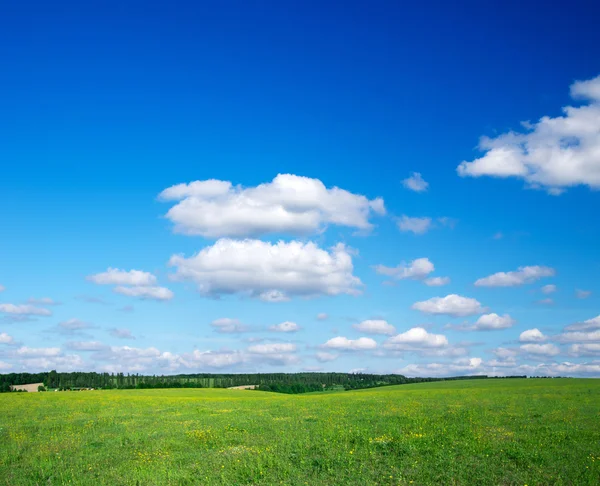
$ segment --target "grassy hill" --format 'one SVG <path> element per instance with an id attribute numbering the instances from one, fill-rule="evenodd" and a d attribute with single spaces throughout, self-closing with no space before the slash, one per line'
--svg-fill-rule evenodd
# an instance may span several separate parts
<path id="1" fill-rule="evenodd" d="M 359 485 L 386 484 L 528 484 L 600 485 L 600 380 L 568 379 L 515 379 L 423 383 L 354 391 L 290 395 L 254 391 L 214 389 L 124 390 L 0 395 L 0 483 L 13 486 L 24 484 L 227 484 Z"/>

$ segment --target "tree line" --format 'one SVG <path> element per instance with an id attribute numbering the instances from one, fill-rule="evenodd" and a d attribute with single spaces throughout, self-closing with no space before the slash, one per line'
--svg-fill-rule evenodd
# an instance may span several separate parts
<path id="1" fill-rule="evenodd" d="M 166 375 L 149 375 L 114 373 L 76 372 L 65 373 L 54 371 L 35 373 L 16 373 L 0 374 L 0 392 L 10 391 L 10 386 L 42 382 L 47 389 L 70 389 L 87 388 L 110 389 L 195 388 L 224 388 L 247 385 L 256 385 L 258 390 L 273 391 L 285 393 L 303 393 L 307 391 L 316 391 L 335 387 L 349 390 L 354 389 L 432 381 L 442 381 L 462 379 L 484 379 L 489 377 L 484 375 L 443 378 L 410 378 L 397 374 L 338 373 L 332 372 L 276 373 L 236 374 L 211 374 L 207 373 Z"/>

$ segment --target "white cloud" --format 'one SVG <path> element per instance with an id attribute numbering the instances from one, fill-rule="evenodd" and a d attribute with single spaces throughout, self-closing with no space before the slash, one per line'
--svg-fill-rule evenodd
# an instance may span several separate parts
<path id="1" fill-rule="evenodd" d="M 215 332 L 227 334 L 234 333 L 238 333 L 247 332 L 248 328 L 244 325 L 237 319 L 227 318 L 219 318 L 210 323 L 213 328 L 214 328 Z"/>
<path id="2" fill-rule="evenodd" d="M 205 248 L 189 259 L 177 254 L 171 257 L 169 264 L 177 268 L 173 279 L 194 281 L 200 292 L 205 295 L 244 294 L 264 299 L 265 294 L 276 292 L 280 299 L 296 296 L 312 297 L 326 295 L 332 296 L 342 294 L 359 295 L 362 282 L 352 274 L 353 270 L 352 258 L 349 250 L 342 244 L 335 245 L 329 252 L 320 248 L 313 242 L 302 243 L 298 241 L 271 243 L 258 240 L 241 240 L 221 239 L 211 246 Z"/>
<path id="3" fill-rule="evenodd" d="M 318 315 L 317 313 L 316 319 L 321 321 L 326 320 L 330 317 L 329 316 L 327 313 L 319 313 Z"/>
<path id="4" fill-rule="evenodd" d="M 563 342 L 600 342 L 600 329 L 594 331 L 586 332 L 580 331 L 566 332 L 561 334 L 556 337 L 556 340 Z"/>
<path id="5" fill-rule="evenodd" d="M 432 272 L 434 271 L 434 264 L 427 258 L 419 258 L 407 263 L 409 264 L 402 263 L 395 267 L 389 267 L 382 265 L 376 265 L 373 267 L 378 274 L 380 274 L 393 277 L 399 280 L 406 279 L 414 279 L 419 280 L 423 279 Z"/>
<path id="6" fill-rule="evenodd" d="M 172 291 L 165 287 L 147 286 L 136 286 L 130 287 L 122 286 L 118 286 L 113 289 L 116 293 L 128 296 L 142 299 L 146 299 L 164 301 L 172 299 L 174 295 Z"/>
<path id="7" fill-rule="evenodd" d="M 28 358 L 51 357 L 60 356 L 61 352 L 60 348 L 56 347 L 46 348 L 33 348 L 22 346 L 16 351 L 16 355 L 20 357 Z"/>
<path id="8" fill-rule="evenodd" d="M 323 346 L 325 348 L 347 351 L 369 350 L 377 347 L 377 343 L 373 339 L 364 337 L 359 338 L 355 340 L 352 340 L 342 336 L 338 336 L 327 341 Z"/>
<path id="9" fill-rule="evenodd" d="M 457 375 L 467 375 L 486 374 L 482 367 L 483 359 L 476 357 L 473 358 L 462 358 L 450 363 L 428 363 L 424 364 L 412 363 L 394 372 L 411 377 L 439 377 Z"/>
<path id="10" fill-rule="evenodd" d="M 59 303 L 48 297 L 45 297 L 41 298 L 29 298 L 26 303 L 37 305 L 47 305 L 51 306 L 54 305 L 58 305 Z"/>
<path id="11" fill-rule="evenodd" d="M 74 318 L 63 321 L 58 324 L 58 329 L 65 331 L 80 331 L 84 329 L 88 329 L 92 327 L 91 324 L 88 323 L 75 318 Z"/>
<path id="12" fill-rule="evenodd" d="M 47 309 L 38 307 L 28 304 L 22 305 L 18 305 L 7 303 L 3 304 L 0 304 L 0 312 L 14 315 L 25 316 L 48 316 L 53 315 L 51 311 Z"/>
<path id="13" fill-rule="evenodd" d="M 309 234 L 322 231 L 330 224 L 350 227 L 369 231 L 373 225 L 369 220 L 373 213 L 381 215 L 385 214 L 384 201 L 380 198 L 370 200 L 366 197 L 335 187 L 328 189 L 320 180 L 288 174 L 278 174 L 272 182 L 249 188 L 233 185 L 227 181 L 208 180 L 176 185 L 164 190 L 158 197 L 163 200 L 178 201 L 165 216 L 174 223 L 176 232 L 215 238 L 255 236 L 276 233 Z"/>
<path id="14" fill-rule="evenodd" d="M 574 344 L 569 347 L 569 354 L 578 357 L 600 357 L 600 343 L 584 343 L 582 344 Z"/>
<path id="15" fill-rule="evenodd" d="M 549 344 L 525 344 L 520 346 L 520 349 L 525 352 L 532 355 L 549 356 L 555 356 L 560 353 L 559 348 L 552 344 L 548 343 Z"/>
<path id="16" fill-rule="evenodd" d="M 327 362 L 335 360 L 340 356 L 337 354 L 325 352 L 317 352 L 315 356 L 318 361 L 321 362 Z"/>
<path id="17" fill-rule="evenodd" d="M 68 342 L 65 344 L 66 348 L 73 350 L 80 351 L 97 351 L 105 348 L 107 346 L 100 342 L 96 341 L 77 341 L 75 342 Z"/>
<path id="18" fill-rule="evenodd" d="M 117 338 L 122 339 L 135 339 L 135 338 L 130 330 L 125 328 L 113 328 L 109 330 L 110 335 Z"/>
<path id="19" fill-rule="evenodd" d="M 590 291 L 577 289 L 576 292 L 576 297 L 579 299 L 584 299 L 588 298 L 591 294 L 592 292 Z"/>
<path id="20" fill-rule="evenodd" d="M 539 304 L 546 305 L 550 305 L 554 304 L 554 303 L 553 299 L 549 298 L 544 298 L 546 299 L 542 299 L 537 302 Z"/>
<path id="21" fill-rule="evenodd" d="M 448 277 L 432 277 L 425 280 L 425 284 L 429 286 L 442 286 L 446 285 L 450 283 L 450 278 Z"/>
<path id="22" fill-rule="evenodd" d="M 268 330 L 275 332 L 296 332 L 300 330 L 300 328 L 296 323 L 288 321 L 286 321 L 279 324 L 270 326 Z"/>
<path id="23" fill-rule="evenodd" d="M 528 343 L 533 342 L 542 342 L 548 339 L 539 329 L 535 328 L 534 329 L 530 329 L 522 332 L 519 337 L 519 341 Z"/>
<path id="24" fill-rule="evenodd" d="M 396 328 L 384 320 L 365 320 L 352 326 L 352 327 L 360 332 L 368 334 L 376 334 L 391 335 L 396 332 Z"/>
<path id="25" fill-rule="evenodd" d="M 569 187 L 583 185 L 593 189 L 600 188 L 600 109 L 600 76 L 586 81 L 578 81 L 571 85 L 571 96 L 587 101 L 580 107 L 566 106 L 563 110 L 564 116 L 555 117 L 545 116 L 534 124 L 524 123 L 526 131 L 522 133 L 511 131 L 494 138 L 482 137 L 478 148 L 485 153 L 482 157 L 471 162 L 463 161 L 456 170 L 461 177 L 473 177 L 488 176 L 505 178 L 514 177 L 522 179 L 531 187 L 544 189 L 554 195 L 559 194 Z"/>
<path id="26" fill-rule="evenodd" d="M 448 346 L 449 344 L 446 336 L 439 334 L 434 334 L 427 332 L 424 328 L 416 327 L 405 332 L 389 338 L 383 346 L 389 349 L 400 350 L 419 350 L 425 348 L 443 348 Z"/>
<path id="27" fill-rule="evenodd" d="M 13 366 L 11 364 L 4 362 L 0 361 L 0 370 L 8 370 L 12 368 Z"/>
<path id="28" fill-rule="evenodd" d="M 6 288 L 2 285 L 0 285 L 0 292 L 2 292 L 6 290 Z"/>
<path id="29" fill-rule="evenodd" d="M 139 286 L 153 286 L 156 282 L 156 277 L 151 273 L 138 270 L 133 270 L 127 271 L 109 267 L 106 272 L 104 272 L 88 276 L 87 280 L 99 285 L 116 285 Z"/>
<path id="30" fill-rule="evenodd" d="M 500 359 L 506 360 L 513 359 L 518 355 L 517 351 L 513 349 L 500 347 L 495 349 L 492 352 Z"/>
<path id="31" fill-rule="evenodd" d="M 420 173 L 416 172 L 412 172 L 410 176 L 402 181 L 404 187 L 415 192 L 423 192 L 428 190 L 429 183 L 425 181 Z"/>
<path id="32" fill-rule="evenodd" d="M 428 217 L 410 217 L 403 215 L 397 222 L 398 227 L 401 231 L 406 232 L 412 232 L 415 234 L 420 235 L 426 233 L 432 226 L 432 219 Z"/>
<path id="33" fill-rule="evenodd" d="M 14 338 L 6 333 L 0 333 L 0 344 L 14 344 Z"/>
<path id="34" fill-rule="evenodd" d="M 295 352 L 297 348 L 296 344 L 290 343 L 269 343 L 267 344 L 261 344 L 250 346 L 247 349 L 248 352 L 254 354 L 274 354 Z"/>
<path id="35" fill-rule="evenodd" d="M 522 285 L 527 283 L 531 283 L 543 277 L 550 277 L 555 275 L 555 270 L 552 268 L 541 266 L 526 266 L 522 267 L 519 267 L 517 271 L 505 272 L 499 272 L 484 278 L 479 279 L 475 282 L 475 286 L 490 287 L 509 287 Z"/>
<path id="36" fill-rule="evenodd" d="M 486 310 L 476 299 L 469 298 L 454 294 L 451 294 L 444 297 L 434 297 L 422 302 L 417 302 L 412 305 L 412 309 L 418 310 L 426 314 L 443 315 L 448 315 L 456 317 L 462 317 L 476 314 L 480 314 Z"/>
<path id="37" fill-rule="evenodd" d="M 491 313 L 480 316 L 476 322 L 473 328 L 475 330 L 493 330 L 504 329 L 512 327 L 516 322 L 515 320 L 511 318 L 507 313 L 502 316 L 495 313 Z"/>
<path id="38" fill-rule="evenodd" d="M 203 351 L 195 350 L 191 353 L 183 355 L 184 362 L 188 368 L 217 368 L 217 369 L 229 367 L 240 364 L 244 361 L 244 356 L 240 351 L 228 352 Z"/>
<path id="39" fill-rule="evenodd" d="M 549 294 L 553 293 L 557 291 L 557 286 L 553 284 L 549 284 L 542 287 L 541 290 L 544 294 Z"/>
<path id="40" fill-rule="evenodd" d="M 568 331 L 587 331 L 591 330 L 600 329 L 600 315 L 596 317 L 586 320 L 582 322 L 569 325 L 565 329 Z"/>

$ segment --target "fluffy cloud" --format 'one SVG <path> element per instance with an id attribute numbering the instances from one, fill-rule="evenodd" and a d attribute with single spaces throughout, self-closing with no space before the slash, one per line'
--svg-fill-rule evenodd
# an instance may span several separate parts
<path id="1" fill-rule="evenodd" d="M 553 284 L 549 284 L 542 287 L 541 290 L 544 294 L 550 294 L 556 292 L 557 288 L 557 286 Z"/>
<path id="2" fill-rule="evenodd" d="M 480 151 L 485 152 L 483 156 L 471 162 L 463 161 L 456 170 L 461 177 L 473 177 L 488 176 L 504 178 L 513 177 L 522 179 L 532 188 L 543 188 L 551 194 L 559 194 L 570 186 L 584 185 L 594 189 L 600 188 L 600 110 L 600 76 L 586 81 L 578 81 L 571 85 L 571 96 L 588 101 L 579 107 L 568 106 L 563 109 L 564 116 L 554 117 L 545 116 L 535 123 L 524 123 L 525 132 L 510 131 L 494 138 L 482 137 L 479 144 Z"/>
<path id="3" fill-rule="evenodd" d="M 327 362 L 335 360 L 340 356 L 337 354 L 325 352 L 320 352 L 316 353 L 315 358 L 320 362 Z"/>
<path id="4" fill-rule="evenodd" d="M 330 317 L 329 316 L 327 313 L 321 313 L 317 314 L 316 318 L 321 321 L 326 320 Z"/>
<path id="5" fill-rule="evenodd" d="M 106 272 L 99 273 L 94 275 L 88 275 L 87 280 L 99 285 L 116 285 L 139 286 L 153 286 L 156 282 L 156 277 L 151 273 L 138 270 L 133 270 L 127 271 L 109 267 Z"/>
<path id="6" fill-rule="evenodd" d="M 455 317 L 462 317 L 471 315 L 480 314 L 486 310 L 476 299 L 469 298 L 454 294 L 451 294 L 444 297 L 435 297 L 425 301 L 417 302 L 412 305 L 412 309 L 418 310 L 426 314 L 443 315 L 447 315 Z"/>
<path id="7" fill-rule="evenodd" d="M 66 343 L 65 346 L 68 349 L 79 351 L 98 351 L 107 347 L 102 342 L 95 341 L 78 341 L 74 342 L 72 341 Z"/>
<path id="8" fill-rule="evenodd" d="M 16 355 L 20 357 L 28 358 L 51 357 L 60 356 L 61 352 L 60 348 L 56 347 L 46 348 L 33 348 L 22 346 L 16 351 Z"/>
<path id="9" fill-rule="evenodd" d="M 486 287 L 508 287 L 517 286 L 533 282 L 544 277 L 550 277 L 555 275 L 555 270 L 552 268 L 541 266 L 526 266 L 524 267 L 519 267 L 517 271 L 505 272 L 499 272 L 484 278 L 479 279 L 475 282 L 475 286 Z"/>
<path id="10" fill-rule="evenodd" d="M 433 277 L 429 278 L 424 281 L 426 285 L 431 286 L 442 286 L 446 285 L 450 283 L 450 278 L 448 277 Z"/>
<path id="11" fill-rule="evenodd" d="M 584 299 L 588 298 L 591 294 L 592 292 L 590 291 L 577 289 L 576 292 L 576 297 L 580 299 Z"/>
<path id="12" fill-rule="evenodd" d="M 377 334 L 390 335 L 395 334 L 396 328 L 384 320 L 365 320 L 352 326 L 352 327 L 362 333 L 371 334 Z"/>
<path id="13" fill-rule="evenodd" d="M 390 338 L 385 342 L 384 347 L 396 350 L 419 350 L 425 348 L 443 348 L 449 345 L 447 338 L 443 335 L 439 334 L 434 334 L 427 332 L 424 328 L 416 327 Z"/>
<path id="14" fill-rule="evenodd" d="M 440 377 L 456 375 L 467 375 L 486 374 L 482 366 L 482 358 L 462 358 L 450 363 L 438 363 L 416 364 L 410 364 L 394 372 L 411 377 Z"/>
<path id="15" fill-rule="evenodd" d="M 373 267 L 377 273 L 395 278 L 400 280 L 405 279 L 416 279 L 418 280 L 423 279 L 432 272 L 434 271 L 434 264 L 427 258 L 418 258 L 407 264 L 402 263 L 395 267 L 389 267 L 382 265 L 376 265 Z"/>
<path id="16" fill-rule="evenodd" d="M 109 330 L 110 335 L 117 338 L 122 339 L 135 339 L 135 338 L 132 334 L 132 333 L 129 329 L 121 328 L 122 329 L 117 328 L 113 328 Z"/>
<path id="17" fill-rule="evenodd" d="M 13 344 L 15 343 L 14 338 L 6 333 L 0 333 L 0 344 Z"/>
<path id="18" fill-rule="evenodd" d="M 511 318 L 507 313 L 502 316 L 495 313 L 491 313 L 480 316 L 476 322 L 473 328 L 475 330 L 493 330 L 504 329 L 512 327 L 516 322 L 515 320 Z"/>
<path id="19" fill-rule="evenodd" d="M 570 331 L 587 331 L 591 330 L 600 329 L 600 315 L 596 317 L 589 319 L 579 323 L 572 324 L 566 327 L 565 330 Z"/>
<path id="20" fill-rule="evenodd" d="M 426 233 L 432 226 L 432 219 L 428 217 L 410 217 L 403 215 L 397 222 L 398 227 L 401 231 L 406 232 L 411 232 L 415 234 L 420 235 Z"/>
<path id="21" fill-rule="evenodd" d="M 548 343 L 549 344 L 525 344 L 520 346 L 521 350 L 531 355 L 542 356 L 549 356 L 547 357 L 555 356 L 560 353 L 559 348 L 552 344 Z"/>
<path id="22" fill-rule="evenodd" d="M 7 303 L 3 304 L 0 304 L 0 312 L 14 315 L 25 316 L 48 316 L 53 315 L 51 311 L 47 309 L 30 305 L 31 304 L 18 305 Z"/>
<path id="23" fill-rule="evenodd" d="M 146 299 L 164 301 L 172 299 L 174 295 L 172 291 L 167 288 L 154 286 L 136 286 L 130 287 L 122 286 L 118 286 L 113 289 L 116 293 L 128 296 L 135 297 L 142 299 Z"/>
<path id="24" fill-rule="evenodd" d="M 373 349 L 377 347 L 377 343 L 373 339 L 364 337 L 359 338 L 355 340 L 347 339 L 346 337 L 338 336 L 327 341 L 322 347 L 327 348 L 343 351 L 349 351 L 368 350 Z"/>
<path id="25" fill-rule="evenodd" d="M 548 339 L 539 329 L 535 328 L 534 329 L 530 329 L 522 332 L 519 337 L 519 341 L 527 343 L 538 342 L 542 342 Z"/>
<path id="26" fill-rule="evenodd" d="M 342 294 L 359 295 L 362 282 L 352 274 L 353 270 L 352 258 L 348 249 L 342 244 L 338 244 L 329 251 L 321 249 L 313 242 L 302 243 L 298 241 L 271 243 L 258 240 L 241 240 L 221 239 L 211 246 L 205 248 L 189 259 L 177 254 L 171 257 L 169 264 L 176 267 L 176 272 L 172 278 L 180 280 L 190 280 L 196 283 L 200 292 L 206 295 L 215 295 L 240 293 L 260 298 L 275 292 L 280 296 L 280 300 L 294 296 L 312 297 L 326 295 L 332 296 Z"/>
<path id="27" fill-rule="evenodd" d="M 585 343 L 581 344 L 574 344 L 569 347 L 569 354 L 573 356 L 580 357 L 600 357 L 600 343 Z"/>
<path id="28" fill-rule="evenodd" d="M 288 321 L 286 321 L 279 324 L 270 326 L 268 330 L 275 332 L 296 332 L 301 329 L 300 328 L 296 323 Z"/>
<path id="29" fill-rule="evenodd" d="M 421 174 L 417 172 L 412 172 L 410 176 L 402 181 L 404 187 L 415 192 L 422 192 L 427 191 L 429 184 L 423 179 Z"/>
<path id="30" fill-rule="evenodd" d="M 215 332 L 226 334 L 240 333 L 248 331 L 248 328 L 244 325 L 237 319 L 227 318 L 219 318 L 210 323 L 213 328 L 214 328 Z"/>
<path id="31" fill-rule="evenodd" d="M 275 354 L 295 352 L 297 347 L 294 343 L 269 343 L 267 344 L 261 344 L 250 346 L 247 349 L 248 352 L 254 354 Z"/>
<path id="32" fill-rule="evenodd" d="M 232 185 L 229 181 L 208 180 L 176 185 L 166 189 L 158 197 L 166 201 L 178 201 L 165 216 L 174 223 L 176 232 L 215 238 L 255 236 L 277 233 L 308 234 L 322 231 L 330 224 L 350 227 L 369 231 L 373 225 L 369 220 L 373 213 L 381 215 L 386 214 L 382 198 L 370 200 L 366 197 L 335 187 L 328 189 L 320 180 L 288 174 L 279 174 L 271 182 L 248 188 Z"/>
<path id="33" fill-rule="evenodd" d="M 567 332 L 560 334 L 555 339 L 561 342 L 600 342 L 600 329 L 593 331 L 587 332 L 579 331 Z"/>

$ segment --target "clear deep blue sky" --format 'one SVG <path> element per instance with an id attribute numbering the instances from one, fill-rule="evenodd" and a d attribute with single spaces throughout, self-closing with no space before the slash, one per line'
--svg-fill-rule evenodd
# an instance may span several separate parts
<path id="1" fill-rule="evenodd" d="M 481 136 L 495 137 L 510 130 L 521 130 L 521 121 L 560 116 L 562 106 L 582 104 L 569 97 L 569 88 L 576 80 L 591 80 L 600 74 L 599 2 L 416 2 L 64 2 L 52 2 L 5 2 L 0 8 L 0 280 L 0 304 L 28 305 L 27 299 L 47 297 L 59 302 L 50 316 L 31 316 L 27 310 L 4 312 L 0 328 L 12 341 L 0 345 L 0 361 L 7 370 L 61 368 L 164 371 L 164 362 L 141 356 L 150 347 L 182 357 L 196 350 L 245 356 L 227 370 L 358 369 L 427 373 L 427 369 L 406 366 L 445 362 L 451 375 L 469 358 L 481 358 L 488 373 L 497 347 L 509 348 L 516 354 L 516 366 L 538 366 L 541 373 L 600 374 L 599 351 L 574 352 L 560 335 L 565 326 L 600 315 L 600 194 L 589 184 L 575 184 L 559 196 L 528 188 L 522 178 L 458 177 L 457 165 L 483 155 L 476 147 Z M 323 233 L 297 235 L 281 232 L 257 237 L 264 241 L 313 241 L 326 251 L 339 241 L 356 250 L 353 273 L 366 285 L 361 296 L 334 295 L 269 304 L 240 293 L 212 298 L 198 294 L 194 282 L 171 282 L 167 262 L 174 253 L 189 256 L 214 244 L 217 238 L 177 234 L 164 214 L 175 204 L 158 201 L 158 193 L 175 184 L 215 178 L 248 187 L 272 181 L 278 173 L 309 177 L 371 199 L 382 196 L 388 215 L 370 217 L 375 226 L 369 235 L 356 235 L 354 229 L 333 224 Z M 369 336 L 378 342 L 376 350 L 340 351 L 337 359 L 322 364 L 313 357 L 329 339 L 340 336 L 353 340 L 366 335 L 351 325 L 375 317 L 394 325 L 398 335 L 418 326 L 447 337 L 452 346 L 466 346 L 464 354 L 431 356 L 419 349 L 391 355 L 382 335 Z M 516 324 L 506 329 L 483 332 L 460 331 L 447 326 L 473 325 L 478 316 L 429 315 L 410 308 L 416 302 L 450 294 L 478 299 L 491 313 L 509 314 Z M 110 268 L 151 272 L 175 294 L 169 301 L 139 300 L 85 279 Z M 425 257 L 435 264 L 435 276 L 450 276 L 451 284 L 434 288 L 413 280 L 400 280 L 391 287 L 371 266 L 381 264 L 391 267 Z M 476 279 L 525 266 L 551 267 L 556 275 L 506 288 L 473 286 Z M 284 341 L 297 346 L 293 359 L 246 358 L 249 337 L 270 345 Z M 399 230 L 396 218 L 402 216 L 456 219 L 453 229 L 441 224 L 421 235 Z M 535 355 L 520 349 L 519 333 L 537 327 L 561 353 L 544 348 Z M 251 333 L 215 333 L 211 321 L 232 317 L 251 327 Z M 405 188 L 401 181 L 418 171 L 430 186 L 422 194 Z M 293 320 L 303 329 L 294 334 L 264 332 L 264 326 Z M 188 355 L 187 364 L 174 364 L 169 371 L 211 371 L 204 361 L 192 362 Z M 72 318 L 88 324 L 66 335 L 60 325 Z M 136 340 L 122 340 L 108 330 L 129 329 Z M 76 351 L 78 342 L 95 342 L 99 351 Z M 121 358 L 125 344 L 143 358 Z M 557 285 L 557 292 L 545 295 L 539 290 L 545 284 Z M 592 292 L 586 299 L 575 297 L 576 289 Z M 563 362 L 580 364 L 582 368 L 556 368 Z M 327 320 L 315 320 L 317 313 L 328 313 Z M 588 335 L 575 344 L 595 342 Z"/>

